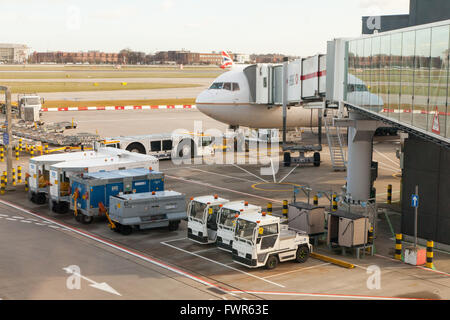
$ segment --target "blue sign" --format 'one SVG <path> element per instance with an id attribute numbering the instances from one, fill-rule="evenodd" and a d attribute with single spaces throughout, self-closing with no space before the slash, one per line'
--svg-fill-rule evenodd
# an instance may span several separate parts
<path id="1" fill-rule="evenodd" d="M 4 132 L 6 133 L 3 133 L 3 144 L 5 145 L 9 145 L 9 137 L 8 133 Z"/>
<path id="2" fill-rule="evenodd" d="M 411 205 L 413 208 L 417 208 L 419 205 L 419 196 L 414 194 L 413 194 L 411 198 Z"/>

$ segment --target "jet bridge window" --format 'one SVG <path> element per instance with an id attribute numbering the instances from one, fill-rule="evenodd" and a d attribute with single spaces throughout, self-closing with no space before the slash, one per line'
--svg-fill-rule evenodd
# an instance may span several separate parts
<path id="1" fill-rule="evenodd" d="M 237 83 L 233 83 L 233 87 L 232 91 L 239 91 L 240 89 L 239 84 Z"/>
<path id="2" fill-rule="evenodd" d="M 218 83 L 213 83 L 210 87 L 209 89 L 222 89 L 224 85 L 224 83 L 220 82 L 216 82 Z"/>
<path id="3" fill-rule="evenodd" d="M 224 83 L 223 88 L 224 90 L 228 90 L 231 91 L 232 87 L 232 83 Z"/>

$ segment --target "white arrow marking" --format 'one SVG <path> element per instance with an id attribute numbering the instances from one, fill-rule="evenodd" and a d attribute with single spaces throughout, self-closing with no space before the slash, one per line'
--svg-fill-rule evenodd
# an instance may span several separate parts
<path id="1" fill-rule="evenodd" d="M 117 295 L 121 296 L 121 294 L 119 293 L 105 282 L 101 283 L 98 283 L 78 273 L 67 267 L 65 268 L 61 268 L 64 270 L 68 273 L 76 275 L 85 280 L 91 283 L 89 286 Z"/>

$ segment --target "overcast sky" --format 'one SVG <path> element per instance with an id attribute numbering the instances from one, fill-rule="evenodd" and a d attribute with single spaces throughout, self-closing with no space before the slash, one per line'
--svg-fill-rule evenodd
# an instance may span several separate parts
<path id="1" fill-rule="evenodd" d="M 355 37 L 361 35 L 361 16 L 396 14 L 408 14 L 410 0 L 220 0 L 78 0 L 0 0 L 0 43 L 16 43 L 27 44 L 34 51 L 50 51 L 54 50 L 73 51 L 99 50 L 109 52 L 116 52 L 126 47 L 148 53 L 163 50 L 179 50 L 183 48 L 190 51 L 205 52 L 224 50 L 243 53 L 280 53 L 292 55 L 304 56 L 326 51 L 326 41 L 340 37 Z"/>

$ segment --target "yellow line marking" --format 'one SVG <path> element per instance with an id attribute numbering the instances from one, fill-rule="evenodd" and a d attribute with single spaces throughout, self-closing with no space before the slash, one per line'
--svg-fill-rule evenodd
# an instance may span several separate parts
<path id="1" fill-rule="evenodd" d="M 352 264 L 345 261 L 333 258 L 316 253 L 312 253 L 309 255 L 313 258 L 327 262 L 340 266 L 347 268 L 352 269 L 356 266 Z"/>
<path id="2" fill-rule="evenodd" d="M 300 185 L 292 183 L 284 183 L 266 182 L 264 183 L 257 183 L 252 185 L 251 187 L 256 190 L 262 191 L 277 192 L 289 192 L 293 190 L 291 189 L 267 189 L 259 188 L 256 186 L 261 185 L 271 184 L 278 185 L 289 185 L 293 186 L 302 187 L 302 185 Z"/>

